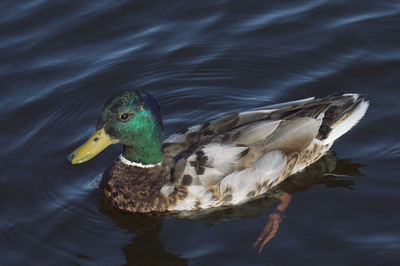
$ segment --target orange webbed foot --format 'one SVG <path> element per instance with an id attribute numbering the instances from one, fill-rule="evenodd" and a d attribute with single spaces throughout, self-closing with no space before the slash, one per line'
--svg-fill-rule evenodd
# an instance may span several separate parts
<path id="1" fill-rule="evenodd" d="M 276 234 L 279 228 L 280 223 L 282 220 L 284 212 L 288 206 L 290 202 L 291 198 L 290 194 L 286 193 L 279 197 L 280 201 L 280 202 L 275 210 L 269 215 L 269 219 L 263 230 L 253 245 L 254 249 L 258 247 L 258 253 L 262 252 L 263 248 Z"/>

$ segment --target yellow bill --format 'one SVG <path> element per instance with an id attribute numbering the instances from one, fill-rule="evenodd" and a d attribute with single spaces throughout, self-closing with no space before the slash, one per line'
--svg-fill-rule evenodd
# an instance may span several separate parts
<path id="1" fill-rule="evenodd" d="M 95 131 L 87 141 L 68 156 L 68 160 L 69 160 L 71 164 L 77 164 L 85 162 L 89 160 L 95 156 L 107 147 L 112 144 L 118 143 L 118 140 L 109 138 L 105 131 L 103 127 L 102 129 Z"/>

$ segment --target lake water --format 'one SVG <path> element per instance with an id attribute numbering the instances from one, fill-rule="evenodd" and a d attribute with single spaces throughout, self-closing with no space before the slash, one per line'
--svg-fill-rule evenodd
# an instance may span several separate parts
<path id="1" fill-rule="evenodd" d="M 1 1 L 0 33 L 0 265 L 340 265 L 400 265 L 400 254 L 400 5 L 399 1 L 152 1 L 9 1 Z M 334 169 L 328 169 L 322 164 L 283 184 L 281 189 L 294 195 L 276 237 L 259 254 L 251 247 L 278 201 L 267 197 L 246 205 L 193 219 L 159 218 L 120 213 L 111 207 L 98 188 L 98 181 L 103 171 L 121 151 L 121 146 L 111 147 L 87 163 L 75 167 L 68 164 L 66 156 L 86 139 L 94 128 L 101 108 L 110 97 L 125 89 L 141 89 L 153 94 L 162 106 L 166 135 L 224 113 L 313 96 L 319 97 L 342 91 L 366 93 L 371 104 L 365 118 L 333 146 L 337 159 L 324 157 L 325 161 L 334 161 Z"/>

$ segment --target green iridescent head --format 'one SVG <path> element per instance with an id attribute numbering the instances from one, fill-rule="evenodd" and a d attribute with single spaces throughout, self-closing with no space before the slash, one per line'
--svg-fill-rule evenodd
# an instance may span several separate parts
<path id="1" fill-rule="evenodd" d="M 148 94 L 138 91 L 126 91 L 115 96 L 105 104 L 96 127 L 96 131 L 92 135 L 87 142 L 72 153 L 68 158 L 72 164 L 81 163 L 86 161 L 92 158 L 104 149 L 110 144 L 119 143 L 124 144 L 124 157 L 131 161 L 146 164 L 154 164 L 163 161 L 162 144 L 162 124 L 160 108 L 155 98 Z"/>

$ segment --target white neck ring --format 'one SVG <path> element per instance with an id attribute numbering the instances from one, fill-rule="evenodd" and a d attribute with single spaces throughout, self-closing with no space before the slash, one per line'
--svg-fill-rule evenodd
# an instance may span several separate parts
<path id="1" fill-rule="evenodd" d="M 124 154 L 120 154 L 119 157 L 120 161 L 125 164 L 127 165 L 134 166 L 142 168 L 151 168 L 156 166 L 160 166 L 161 164 L 161 162 L 157 164 L 145 164 L 129 161 L 131 160 L 126 159 L 123 155 Z"/>

